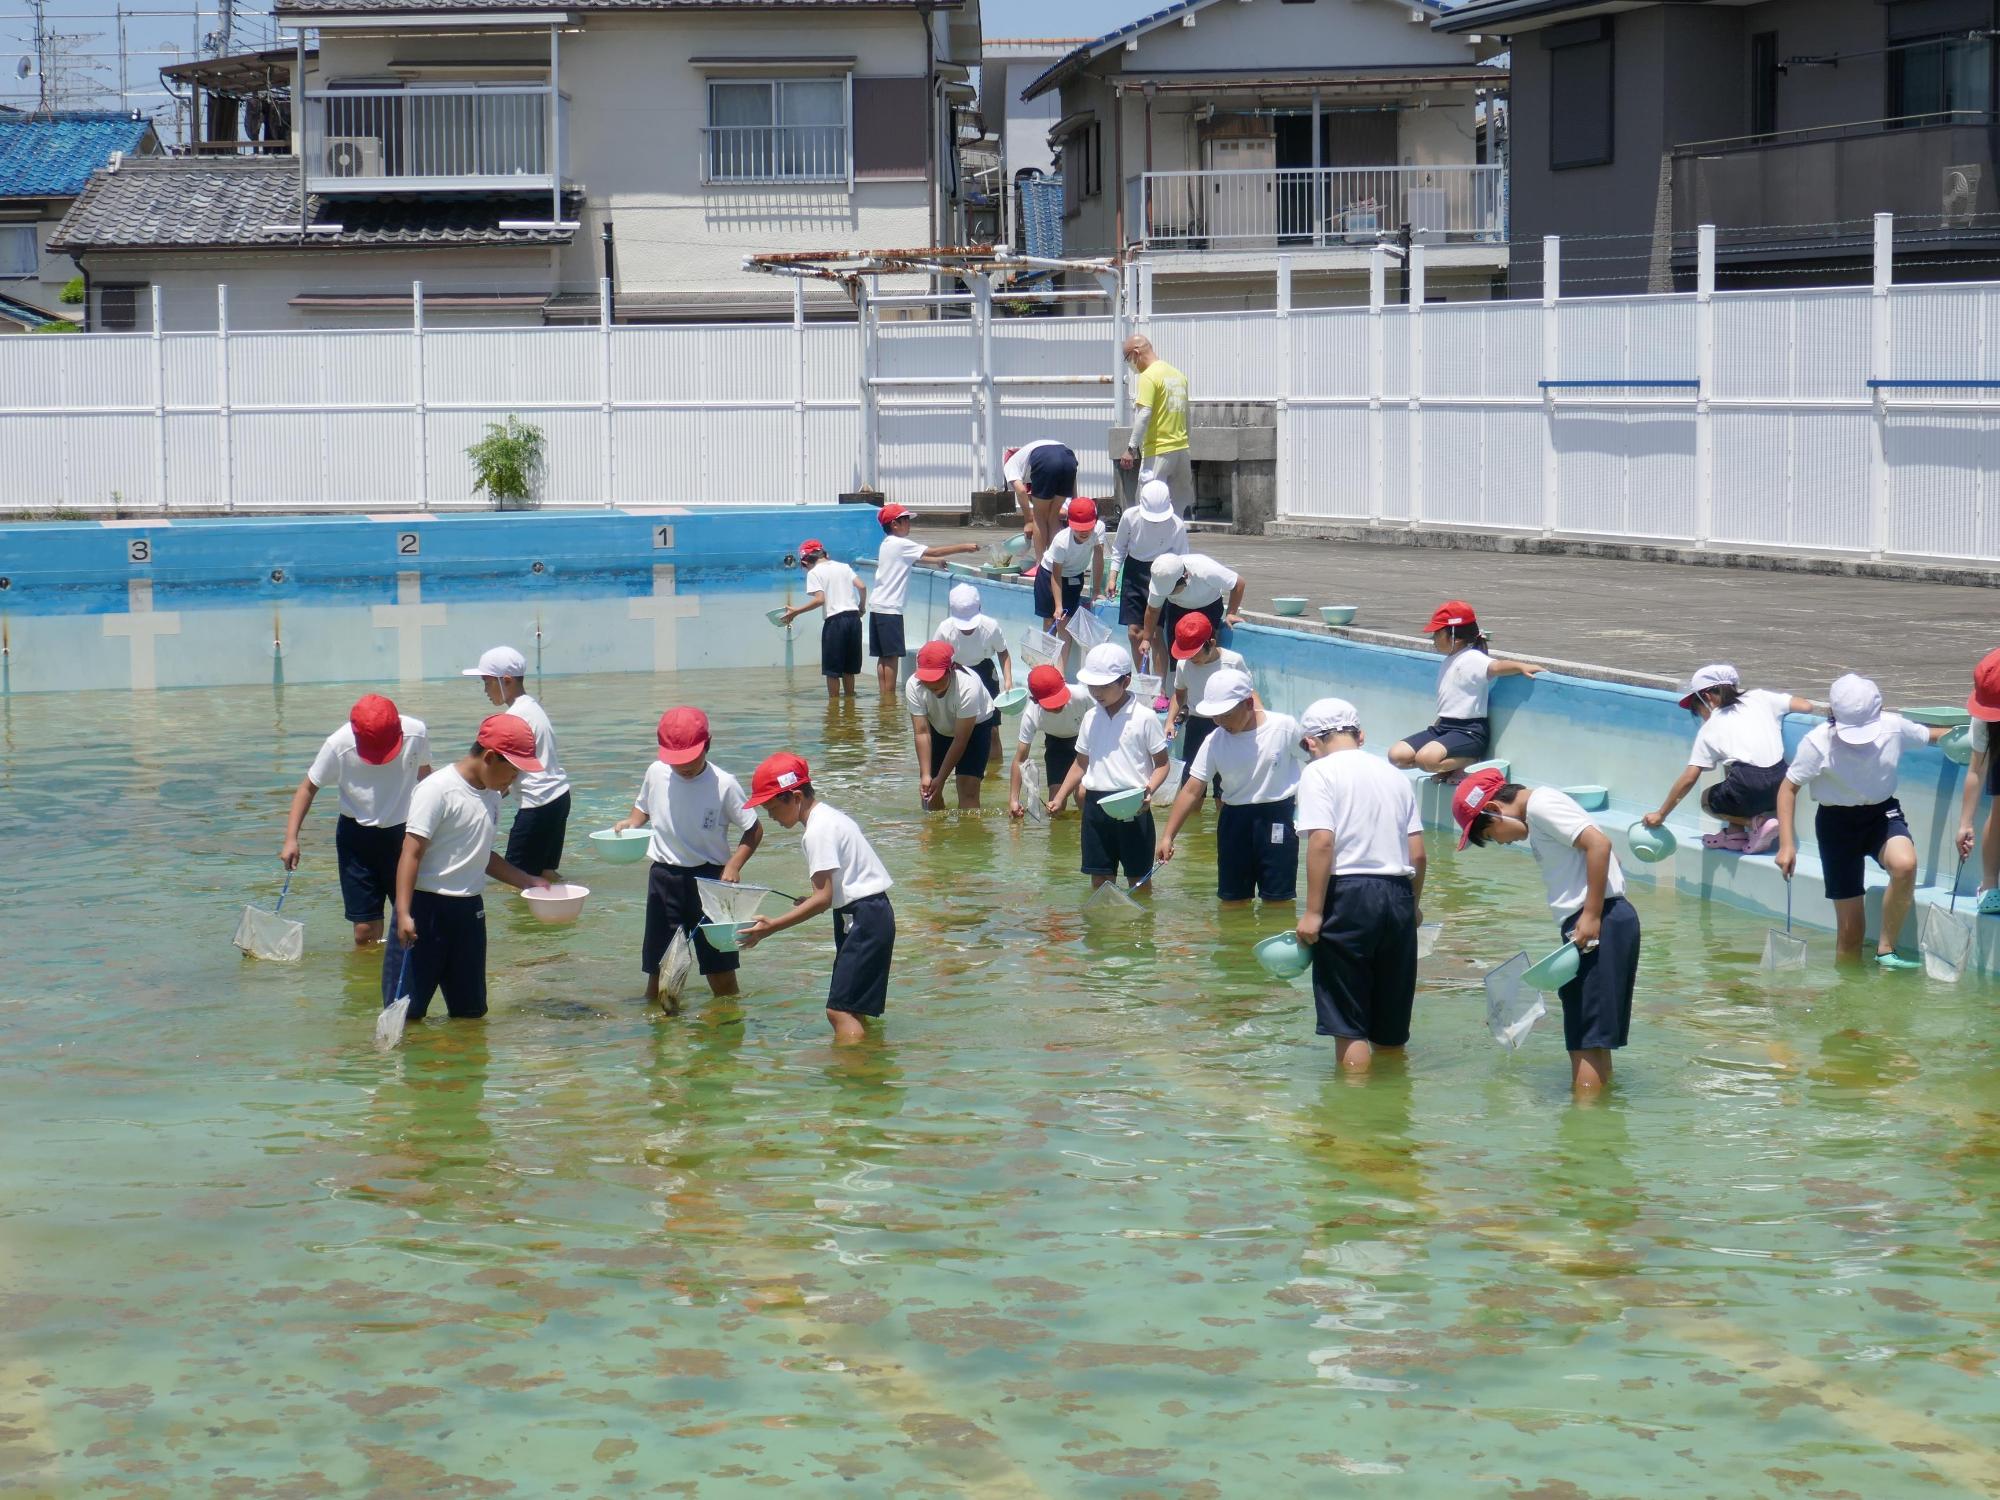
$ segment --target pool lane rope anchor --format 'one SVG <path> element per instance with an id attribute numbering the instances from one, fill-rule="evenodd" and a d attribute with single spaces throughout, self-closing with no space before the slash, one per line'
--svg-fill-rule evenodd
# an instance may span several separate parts
<path id="1" fill-rule="evenodd" d="M 406 946 L 402 950 L 402 958 L 394 991 L 394 998 L 386 1001 L 378 1016 L 374 1030 L 374 1045 L 379 1052 L 387 1052 L 395 1048 L 402 1039 L 412 1001 L 407 985 L 411 949 Z"/>

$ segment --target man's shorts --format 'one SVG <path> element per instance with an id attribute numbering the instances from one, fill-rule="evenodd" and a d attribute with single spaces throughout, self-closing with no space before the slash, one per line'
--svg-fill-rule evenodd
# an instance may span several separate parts
<path id="1" fill-rule="evenodd" d="M 1824 894 L 1829 901 L 1858 898 L 1865 892 L 1865 861 L 1872 858 L 1880 865 L 1882 852 L 1889 839 L 1912 837 L 1897 799 L 1892 798 L 1873 805 L 1853 806 L 1818 805 L 1814 819 L 1822 871 Z"/>
<path id="2" fill-rule="evenodd" d="M 1175 510 L 1185 518 L 1193 506 L 1195 494 L 1190 452 L 1184 448 L 1141 458 L 1138 473 L 1138 482 L 1141 486 L 1156 479 L 1166 483 Z"/>
<path id="3" fill-rule="evenodd" d="M 553 801 L 538 807 L 518 809 L 511 827 L 505 856 L 508 862 L 531 874 L 560 869 L 572 796 L 567 791 Z"/>
<path id="4" fill-rule="evenodd" d="M 404 824 L 382 827 L 364 825 L 344 813 L 336 823 L 335 844 L 345 920 L 355 924 L 382 922 L 385 906 L 393 903 L 395 876 L 405 835 Z"/>

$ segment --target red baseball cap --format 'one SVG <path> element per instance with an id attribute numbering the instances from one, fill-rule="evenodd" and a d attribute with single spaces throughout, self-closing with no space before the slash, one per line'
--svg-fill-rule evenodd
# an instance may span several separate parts
<path id="1" fill-rule="evenodd" d="M 767 757 L 753 772 L 751 793 L 744 804 L 749 807 L 761 806 L 779 795 L 809 786 L 811 778 L 809 766 L 804 759 L 790 752 L 780 752 Z"/>
<path id="2" fill-rule="evenodd" d="M 2000 648 L 1983 657 L 1974 669 L 1973 678 L 1974 689 L 1967 702 L 1967 709 L 1974 717 L 1988 721 L 2000 720 Z"/>
<path id="3" fill-rule="evenodd" d="M 1487 769 L 1467 776 L 1458 786 L 1453 796 L 1452 813 L 1461 831 L 1457 847 L 1462 850 L 1467 846 L 1471 827 L 1490 799 L 1506 782 L 1505 774 L 1496 769 Z"/>
<path id="4" fill-rule="evenodd" d="M 659 720 L 657 728 L 658 759 L 671 766 L 686 765 L 700 758 L 706 751 L 710 742 L 710 727 L 706 716 L 701 710 L 690 707 L 678 707 L 666 711 Z"/>
<path id="5" fill-rule="evenodd" d="M 1175 659 L 1186 660 L 1196 656 L 1213 639 L 1214 626 L 1205 614 L 1189 613 L 1182 616 L 1176 625 L 1170 653 Z"/>
<path id="6" fill-rule="evenodd" d="M 1425 627 L 1426 632 L 1434 632 L 1452 626 L 1477 624 L 1476 615 L 1471 605 L 1461 600 L 1448 600 L 1436 609 Z"/>
<path id="7" fill-rule="evenodd" d="M 1039 706 L 1050 711 L 1059 711 L 1067 705 L 1072 695 L 1060 671 L 1055 666 L 1041 665 L 1033 668 L 1028 675 L 1027 684 L 1030 695 Z"/>
<path id="8" fill-rule="evenodd" d="M 814 555 L 825 555 L 826 549 L 823 543 L 817 539 L 808 539 L 800 544 L 799 553 L 802 558 Z"/>
<path id="9" fill-rule="evenodd" d="M 403 744 L 401 717 L 393 701 L 382 695 L 368 694 L 357 700 L 350 711 L 350 724 L 355 738 L 357 751 L 363 761 L 372 765 L 383 765 L 396 757 Z"/>
<path id="10" fill-rule="evenodd" d="M 885 527 L 914 513 L 899 504 L 891 502 L 878 509 L 877 516 L 878 522 Z"/>
<path id="11" fill-rule="evenodd" d="M 1088 497 L 1073 497 L 1070 502 L 1065 513 L 1068 523 L 1073 530 L 1080 532 L 1087 532 L 1095 526 L 1098 520 L 1098 511 L 1095 501 Z"/>
<path id="12" fill-rule="evenodd" d="M 523 720 L 510 713 L 489 715 L 479 726 L 475 743 L 484 749 L 498 752 L 520 771 L 541 772 L 544 764 L 536 757 L 533 733 Z"/>
<path id="13" fill-rule="evenodd" d="M 934 641 L 927 644 L 919 651 L 914 675 L 921 682 L 932 684 L 940 682 L 950 673 L 955 659 L 953 648 L 948 642 Z"/>

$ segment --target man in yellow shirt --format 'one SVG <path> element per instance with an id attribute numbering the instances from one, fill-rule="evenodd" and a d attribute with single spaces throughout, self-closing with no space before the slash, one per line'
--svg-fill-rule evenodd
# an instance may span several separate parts
<path id="1" fill-rule="evenodd" d="M 1185 518 L 1195 498 L 1189 448 L 1189 382 L 1183 373 L 1158 357 L 1148 339 L 1135 335 L 1125 341 L 1122 353 L 1137 375 L 1133 393 L 1135 422 L 1122 463 L 1127 469 L 1137 465 L 1139 486 L 1156 479 L 1167 485 L 1175 510 Z"/>

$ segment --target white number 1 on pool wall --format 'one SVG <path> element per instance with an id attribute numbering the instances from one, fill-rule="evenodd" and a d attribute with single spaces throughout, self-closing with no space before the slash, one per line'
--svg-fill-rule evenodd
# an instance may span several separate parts
<path id="1" fill-rule="evenodd" d="M 150 540 L 145 538 L 128 539 L 128 562 L 135 564 L 145 564 L 151 562 Z"/>
<path id="2" fill-rule="evenodd" d="M 416 556 L 420 554 L 420 535 L 412 530 L 397 533 L 396 553 L 400 556 Z"/>

